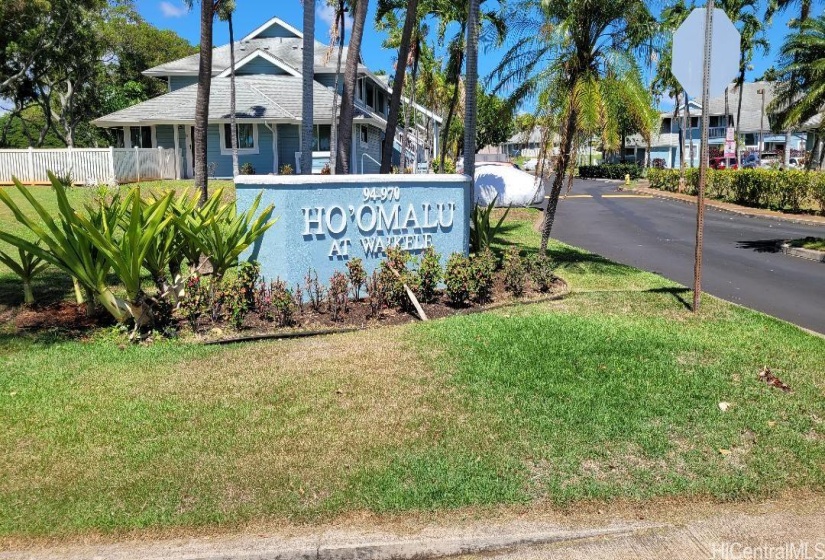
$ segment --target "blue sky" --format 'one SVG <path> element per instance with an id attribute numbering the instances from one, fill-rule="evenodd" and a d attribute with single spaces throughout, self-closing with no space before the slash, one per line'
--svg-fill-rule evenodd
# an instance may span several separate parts
<path id="1" fill-rule="evenodd" d="M 272 16 L 277 16 L 300 29 L 302 25 L 302 0 L 237 0 L 237 10 L 235 18 L 235 32 L 238 39 L 256 28 Z M 184 6 L 182 0 L 136 0 L 138 10 L 147 20 L 158 27 L 172 29 L 194 44 L 199 43 L 199 21 L 198 6 L 190 13 Z M 376 0 L 371 0 L 367 29 L 362 47 L 362 54 L 367 65 L 374 70 L 382 69 L 392 73 L 396 53 L 391 50 L 383 49 L 381 44 L 386 35 L 374 29 L 371 23 L 374 19 Z M 761 75 L 768 68 L 776 63 L 783 40 L 788 30 L 787 23 L 794 13 L 790 11 L 776 16 L 768 33 L 770 51 L 767 55 L 757 54 L 752 64 L 754 69 L 748 72 L 747 79 L 751 80 Z M 319 41 L 328 42 L 329 25 L 332 18 L 332 10 L 325 6 L 326 0 L 319 0 L 316 9 L 316 36 Z M 500 49 L 484 52 L 480 57 L 479 68 L 481 76 L 486 76 L 500 59 L 507 45 Z M 217 46 L 228 42 L 228 31 L 225 22 L 215 21 L 214 42 Z M 815 6 L 813 16 L 822 14 L 822 6 Z"/>

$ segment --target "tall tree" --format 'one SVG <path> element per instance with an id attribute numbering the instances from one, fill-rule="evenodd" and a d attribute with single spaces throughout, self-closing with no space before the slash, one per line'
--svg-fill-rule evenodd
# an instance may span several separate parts
<path id="1" fill-rule="evenodd" d="M 302 89 L 301 174 L 312 174 L 312 156 L 314 132 L 314 117 L 313 113 L 314 101 L 314 57 L 315 31 L 315 0 L 302 0 L 303 6 L 303 27 L 302 80 L 303 84 Z"/>
<path id="2" fill-rule="evenodd" d="M 477 103 L 478 59 L 479 17 L 479 0 L 469 0 L 467 24 L 467 54 L 465 100 L 464 162 L 464 173 L 472 178 L 475 170 L 476 140 L 477 116 L 478 112 Z"/>
<path id="3" fill-rule="evenodd" d="M 418 0 L 408 0 L 404 25 L 399 46 L 395 77 L 393 83 L 386 130 L 382 150 L 380 173 L 385 174 L 391 171 L 396 129 L 399 117 L 402 96 L 404 89 L 404 82 L 407 64 L 410 51 L 410 43 L 414 26 L 416 26 L 418 17 Z M 388 0 L 380 0 L 377 20 L 381 18 L 383 9 L 388 9 Z M 407 146 L 402 146 L 402 154 Z"/>
<path id="4" fill-rule="evenodd" d="M 234 38 L 233 21 L 232 17 L 236 7 L 235 0 L 222 0 L 218 10 L 218 15 L 221 20 L 227 22 L 228 26 L 230 46 L 230 120 L 233 174 L 233 177 L 237 177 L 239 173 L 238 142 L 238 135 L 236 119 L 236 92 L 235 69 L 235 45 Z"/>
<path id="5" fill-rule="evenodd" d="M 334 174 L 336 169 L 338 125 L 339 88 L 340 84 L 342 60 L 345 40 L 346 20 L 346 6 L 344 0 L 328 0 L 329 3 L 336 6 L 334 25 L 330 29 L 330 49 L 327 54 L 327 62 L 332 52 L 333 47 L 337 44 L 338 50 L 335 76 L 333 92 L 333 98 L 331 132 L 330 147 L 330 170 Z"/>
<path id="6" fill-rule="evenodd" d="M 355 0 L 352 34 L 348 50 L 343 89 L 341 111 L 339 118 L 339 129 L 336 165 L 336 173 L 349 173 L 353 128 L 355 90 L 357 85 L 361 43 L 365 26 L 369 0 Z"/>
<path id="7" fill-rule="evenodd" d="M 561 116 L 561 138 L 553 183 L 542 223 L 541 252 L 546 251 L 559 199 L 566 177 L 571 181 L 578 139 L 583 134 L 600 134 L 606 147 L 616 149 L 618 142 L 617 112 L 622 111 L 634 117 L 643 132 L 650 133 L 656 120 L 649 91 L 643 84 L 638 67 L 632 53 L 648 40 L 653 19 L 644 0 L 524 0 L 519 10 L 523 14 L 519 26 L 521 34 L 493 73 L 499 80 L 496 89 L 511 88 L 511 100 L 532 98 L 537 100 L 540 109 L 546 106 Z"/>

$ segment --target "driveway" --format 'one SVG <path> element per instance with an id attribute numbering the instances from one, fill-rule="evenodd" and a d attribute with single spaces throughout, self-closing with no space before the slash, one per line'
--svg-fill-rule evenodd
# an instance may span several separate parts
<path id="1" fill-rule="evenodd" d="M 825 334 L 825 264 L 789 256 L 778 251 L 777 241 L 812 236 L 825 237 L 825 227 L 801 225 L 770 219 L 739 216 L 708 208 L 705 215 L 703 274 L 702 290 L 723 299 L 756 309 L 806 328 Z M 552 236 L 566 243 L 592 251 L 616 261 L 660 274 L 689 287 L 693 285 L 696 209 L 695 205 L 617 191 L 618 184 L 598 181 L 575 180 L 571 195 L 560 201 Z"/>

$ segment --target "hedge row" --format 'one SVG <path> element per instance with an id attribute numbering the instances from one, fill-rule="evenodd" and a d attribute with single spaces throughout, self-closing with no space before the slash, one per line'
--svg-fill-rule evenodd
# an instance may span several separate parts
<path id="1" fill-rule="evenodd" d="M 631 163 L 619 164 L 608 164 L 579 166 L 579 177 L 590 179 L 596 178 L 605 179 L 625 179 L 625 175 L 630 175 L 630 179 L 637 179 L 642 176 L 643 170 L 641 166 Z"/>
<path id="2" fill-rule="evenodd" d="M 802 209 L 818 208 L 825 214 L 825 173 L 797 170 L 746 169 L 740 170 L 715 170 L 709 169 L 706 187 L 706 196 L 728 202 L 751 207 L 785 211 L 798 212 Z M 651 169 L 647 171 L 651 188 L 674 192 L 678 192 L 680 171 L 672 169 Z M 686 193 L 696 195 L 698 189 L 699 169 L 692 168 L 685 171 Z"/>

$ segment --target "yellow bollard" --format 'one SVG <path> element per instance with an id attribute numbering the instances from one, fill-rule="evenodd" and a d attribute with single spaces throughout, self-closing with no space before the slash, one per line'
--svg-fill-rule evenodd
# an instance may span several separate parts
<path id="1" fill-rule="evenodd" d="M 625 176 L 625 185 L 630 185 L 630 176 L 631 175 L 627 174 Z"/>

